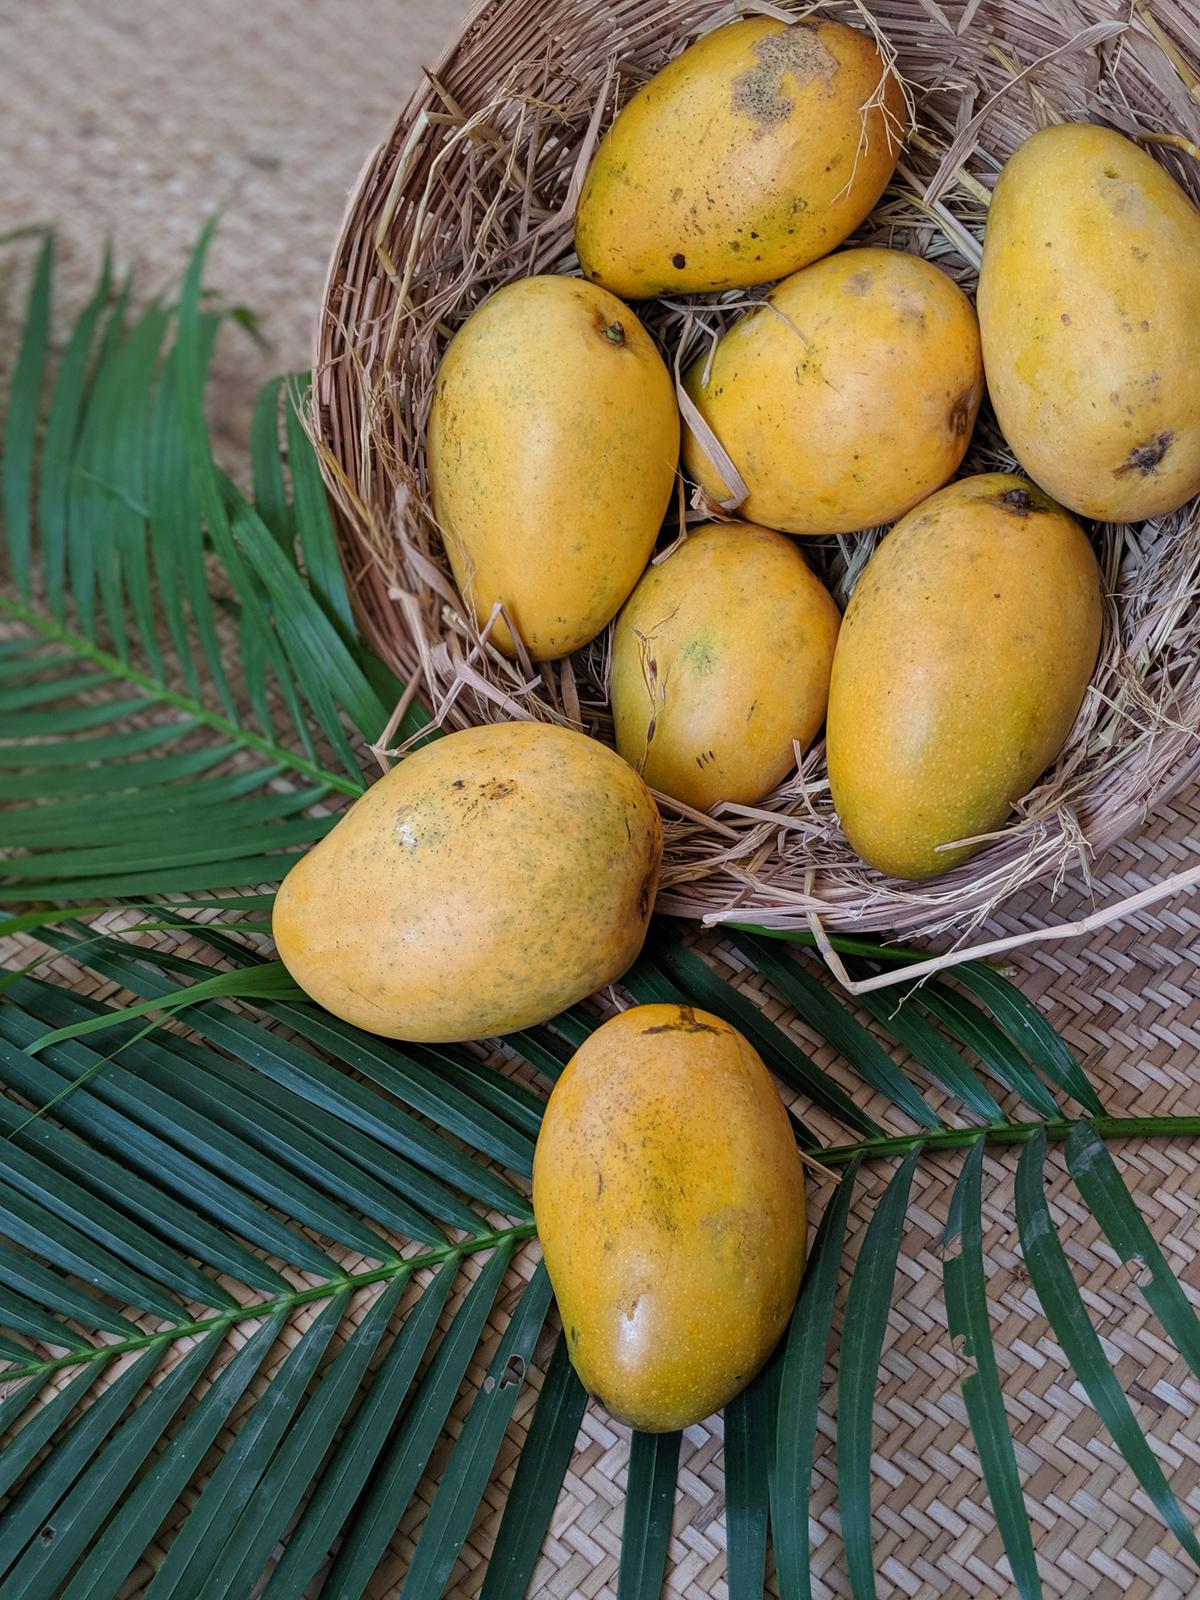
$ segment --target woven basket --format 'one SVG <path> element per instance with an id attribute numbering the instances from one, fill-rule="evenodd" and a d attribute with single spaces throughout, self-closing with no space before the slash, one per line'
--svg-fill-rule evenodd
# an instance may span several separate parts
<path id="1" fill-rule="evenodd" d="M 315 426 L 361 613 L 377 646 L 447 727 L 520 716 L 562 719 L 608 739 L 607 638 L 540 670 L 505 660 L 481 640 L 454 589 L 429 509 L 423 435 L 434 375 L 449 337 L 490 291 L 532 272 L 578 271 L 572 248 L 573 208 L 594 142 L 632 91 L 696 36 L 746 11 L 792 18 L 813 7 L 685 0 L 483 0 L 360 175 L 334 255 L 318 330 Z M 1096 526 L 1093 534 L 1110 595 L 1100 667 L 1059 762 L 972 860 L 926 885 L 903 884 L 865 868 L 839 833 L 819 745 L 800 771 L 758 807 L 727 806 L 706 817 L 664 802 L 667 844 L 660 909 L 702 919 L 922 935 L 952 932 L 961 955 L 972 929 L 1021 886 L 1083 867 L 1200 769 L 1200 512 L 1196 501 L 1171 516 L 1136 526 Z M 1200 100 L 1190 63 L 1200 61 L 1200 29 L 1191 0 L 1132 1 L 1085 0 L 873 0 L 871 9 L 833 2 L 828 13 L 880 31 L 911 91 L 917 122 L 891 188 L 855 239 L 926 253 L 973 290 L 989 191 L 1001 163 L 1034 128 L 1056 119 L 1093 118 L 1132 134 L 1170 135 L 1149 148 L 1199 197 L 1200 167 L 1183 146 L 1200 141 Z M 763 290 L 637 307 L 669 357 L 685 360 Z M 805 542 L 805 552 L 843 601 L 879 534 Z M 963 472 L 1016 465 L 985 407 Z"/>

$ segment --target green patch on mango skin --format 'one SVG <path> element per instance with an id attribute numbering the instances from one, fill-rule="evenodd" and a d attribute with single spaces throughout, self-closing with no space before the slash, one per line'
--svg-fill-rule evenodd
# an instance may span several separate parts
<path id="1" fill-rule="evenodd" d="M 686 663 L 693 668 L 697 674 L 704 676 L 711 674 L 716 665 L 716 656 L 710 640 L 702 634 L 687 643 L 679 652 L 680 663 Z"/>

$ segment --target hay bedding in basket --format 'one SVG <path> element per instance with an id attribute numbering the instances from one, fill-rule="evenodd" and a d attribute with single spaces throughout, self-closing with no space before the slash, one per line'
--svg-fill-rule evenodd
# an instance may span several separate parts
<path id="1" fill-rule="evenodd" d="M 589 154 L 617 109 L 643 81 L 699 34 L 749 11 L 796 19 L 813 6 L 612 0 L 485 0 L 361 175 L 333 261 L 318 337 L 317 429 L 358 599 L 375 640 L 446 727 L 521 716 L 557 719 L 610 739 L 608 634 L 565 662 L 534 666 L 500 657 L 462 612 L 429 508 L 423 437 L 435 374 L 449 337 L 491 290 L 532 272 L 578 272 L 572 246 L 574 208 Z M 1096 526 L 1094 536 L 1109 593 L 1104 643 L 1094 681 L 1063 755 L 1002 830 L 970 861 L 931 883 L 909 886 L 865 868 L 838 831 L 819 745 L 762 806 L 726 806 L 705 817 L 664 801 L 667 842 L 660 909 L 692 917 L 801 927 L 814 911 L 826 927 L 964 936 L 1019 886 L 1082 867 L 1200 769 L 1200 511 L 1195 501 L 1173 515 L 1135 526 Z M 1200 92 L 1188 62 L 1200 61 L 1200 29 L 1183 0 L 1155 0 L 1154 14 L 1109 0 L 874 0 L 871 8 L 835 1 L 822 10 L 878 32 L 907 84 L 917 121 L 891 187 L 852 243 L 883 244 L 928 255 L 973 293 L 990 188 L 1003 161 L 1034 128 L 1053 120 L 1091 118 L 1143 137 L 1195 197 L 1200 196 L 1200 166 L 1185 147 L 1200 140 Z M 636 308 L 676 373 L 767 288 L 639 303 Z M 880 531 L 803 543 L 804 553 L 844 603 Z M 1016 466 L 985 405 L 963 473 Z M 659 552 L 710 511 L 686 502 L 683 483 Z"/>

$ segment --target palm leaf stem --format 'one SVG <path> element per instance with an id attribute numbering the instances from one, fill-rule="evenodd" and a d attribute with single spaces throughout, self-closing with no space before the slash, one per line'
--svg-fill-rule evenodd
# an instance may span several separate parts
<path id="1" fill-rule="evenodd" d="M 197 1337 L 244 1322 L 257 1321 L 299 1306 L 407 1276 L 426 1268 L 531 1237 L 535 1231 L 532 1221 L 485 1233 L 442 1246 L 365 1271 L 339 1274 L 322 1282 L 283 1295 L 245 1304 L 190 1322 L 173 1323 L 162 1330 L 88 1348 L 74 1350 L 70 1354 L 6 1368 L 0 1375 L 4 1384 L 27 1377 L 42 1377 L 57 1369 L 82 1365 L 94 1360 L 107 1361 L 115 1357 L 186 1337 Z"/>
<path id="2" fill-rule="evenodd" d="M 871 1160 L 905 1155 L 920 1145 L 926 1152 L 970 1146 L 982 1137 L 989 1144 L 1018 1144 L 1027 1142 L 1041 1132 L 1048 1140 L 1065 1141 L 1078 1127 L 1090 1127 L 1104 1140 L 1153 1137 L 1200 1138 L 1200 1115 L 1159 1116 L 1127 1117 L 1098 1116 L 1086 1118 L 1020 1122 L 1007 1122 L 869 1139 L 854 1144 L 826 1148 L 816 1147 L 803 1151 L 827 1167 L 845 1166 L 856 1158 Z"/>
<path id="3" fill-rule="evenodd" d="M 10 596 L 0 596 L 0 616 L 23 623 L 50 641 L 64 645 L 77 657 L 93 662 L 106 673 L 139 687 L 163 703 L 183 712 L 190 718 L 237 741 L 242 746 L 355 799 L 364 791 L 365 784 L 326 770 L 293 750 L 285 749 L 199 701 L 168 686 L 159 679 L 139 670 L 126 661 L 101 649 L 90 640 L 72 632 L 59 623 Z"/>

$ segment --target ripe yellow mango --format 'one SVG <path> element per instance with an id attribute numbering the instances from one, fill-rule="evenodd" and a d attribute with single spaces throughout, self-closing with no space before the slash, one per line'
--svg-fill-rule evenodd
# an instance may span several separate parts
<path id="1" fill-rule="evenodd" d="M 1102 622 L 1101 577 L 1095 555 L 1080 525 L 1029 481 L 1007 474 L 986 474 L 957 481 L 917 507 L 880 543 L 859 580 L 844 616 L 832 672 L 826 743 L 832 797 L 846 836 L 866 862 L 884 872 L 906 878 L 933 877 L 968 857 L 978 845 L 945 846 L 996 830 L 1054 759 L 1071 729 L 1096 663 Z"/>
<path id="2" fill-rule="evenodd" d="M 791 533 L 811 535 L 858 531 L 897 518 L 952 477 L 966 451 L 984 387 L 977 317 L 967 297 L 947 275 L 923 258 L 888 248 L 848 249 L 795 273 L 722 335 L 713 354 L 696 360 L 686 375 L 685 388 L 740 473 L 750 493 L 737 509 L 746 519 Z M 684 442 L 685 470 L 716 501 L 728 500 L 731 491 L 690 428 Z"/>
<path id="3" fill-rule="evenodd" d="M 585 1387 L 618 1419 L 644 1431 L 666 1432 L 700 1421 L 731 1399 L 761 1368 L 788 1324 L 805 1260 L 806 1225 L 803 1174 L 789 1121 L 766 1067 L 742 1035 L 714 1016 L 685 1006 L 657 1004 L 637 1006 L 602 1025 L 580 1048 L 553 1089 L 539 1135 L 532 1178 L 535 1218 L 573 1363 Z"/>
<path id="4" fill-rule="evenodd" d="M 1171 511 L 1200 491 L 1200 212 L 1161 164 L 1114 130 L 1087 124 L 1062 124 L 1034 133 L 1010 159 L 997 182 L 986 229 L 978 301 L 988 386 L 1000 426 L 1023 467 L 1049 493 L 1072 510 L 1100 520 L 1131 521 Z"/>
<path id="5" fill-rule="evenodd" d="M 870 211 L 891 177 L 908 124 L 902 89 L 869 34 L 817 15 L 788 24 L 761 16 L 737 21 L 707 34 L 662 69 L 630 100 L 602 141 L 586 176 L 577 212 L 576 247 L 585 275 L 626 298 L 709 291 L 768 282 L 828 253 L 846 238 Z"/>
<path id="6" fill-rule="evenodd" d="M 613 751 L 577 732 L 538 722 L 485 725 L 437 739 L 406 758 L 358 799 L 333 830 L 290 870 L 275 899 L 272 927 L 279 955 L 300 988 L 335 1015 L 375 1034 L 421 1041 L 467 1040 L 502 1034 L 543 1021 L 619 977 L 638 955 L 653 905 L 663 844 L 659 815 L 645 784 Z"/>
<path id="7" fill-rule="evenodd" d="M 433 506 L 460 593 L 482 628 L 501 602 L 534 660 L 556 659 L 578 649 L 602 631 L 632 589 L 651 554 L 674 484 L 679 448 L 679 420 L 672 378 L 635 313 L 609 293 L 573 277 L 541 276 L 510 283 L 485 301 L 453 338 L 438 373 L 428 426 L 427 455 Z M 501 617 L 490 636 L 500 649 L 515 654 L 513 635 Z"/>
<path id="8" fill-rule="evenodd" d="M 652 788 L 704 811 L 723 799 L 752 805 L 772 790 L 795 766 L 795 745 L 806 748 L 824 721 L 831 666 L 840 617 L 835 602 L 789 538 L 764 528 L 733 522 L 697 528 L 667 561 L 649 568 L 619 616 L 613 639 L 611 690 L 617 748 Z"/>

